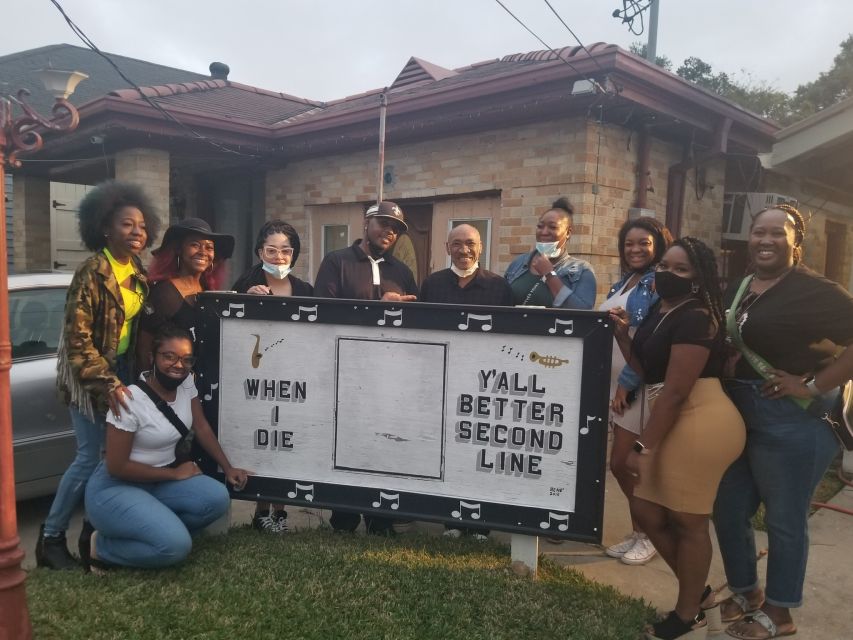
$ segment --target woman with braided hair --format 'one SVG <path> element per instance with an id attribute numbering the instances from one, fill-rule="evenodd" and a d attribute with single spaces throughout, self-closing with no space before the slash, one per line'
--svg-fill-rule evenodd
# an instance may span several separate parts
<path id="1" fill-rule="evenodd" d="M 829 415 L 842 385 L 853 376 L 853 297 L 840 286 L 801 265 L 806 228 L 804 218 L 795 207 L 783 204 L 761 211 L 753 218 L 748 245 L 753 272 L 730 289 L 727 299 L 729 308 L 726 326 L 733 353 L 726 367 L 726 388 L 747 424 L 746 450 L 724 474 L 714 508 L 715 527 L 732 596 L 721 603 L 722 621 L 734 622 L 727 633 L 741 639 L 762 639 L 795 634 L 796 629 L 789 609 L 801 606 L 808 549 L 808 509 L 814 489 L 840 448 L 829 425 L 820 416 Z M 763 501 L 768 540 L 766 591 L 761 590 L 756 570 L 756 553 L 751 518 Z"/>
<path id="2" fill-rule="evenodd" d="M 619 308 L 611 310 L 617 342 L 630 367 L 642 377 L 651 408 L 641 438 L 635 441 L 624 465 L 635 480 L 633 514 L 679 582 L 676 608 L 646 631 L 647 638 L 665 639 L 704 637 L 708 627 L 702 607 L 711 592 L 705 586 L 712 554 L 708 522 L 721 476 L 742 451 L 746 434 L 741 416 L 723 391 L 720 381 L 724 356 L 722 303 L 714 254 L 704 243 L 688 236 L 675 241 L 662 257 L 655 273 L 655 290 L 661 300 L 651 308 L 631 340 L 627 313 Z"/>

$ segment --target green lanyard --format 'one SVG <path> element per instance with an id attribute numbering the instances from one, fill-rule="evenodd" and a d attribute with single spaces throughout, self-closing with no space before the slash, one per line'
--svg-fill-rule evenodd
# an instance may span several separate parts
<path id="1" fill-rule="evenodd" d="M 739 326 L 736 321 L 736 310 L 754 276 L 750 275 L 743 279 L 727 314 L 726 323 L 726 329 L 732 344 L 747 360 L 752 367 L 765 379 L 769 381 L 772 377 L 770 371 L 773 367 L 763 358 L 745 344 L 741 335 Z M 812 399 L 788 397 L 805 410 L 811 404 Z"/>

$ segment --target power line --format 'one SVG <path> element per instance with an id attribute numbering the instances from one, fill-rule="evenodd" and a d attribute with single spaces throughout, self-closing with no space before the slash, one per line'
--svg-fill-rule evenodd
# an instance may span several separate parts
<path id="1" fill-rule="evenodd" d="M 572 64 L 566 59 L 559 55 L 554 48 L 549 45 L 533 31 L 519 18 L 500 0 L 494 1 L 503 8 L 508 14 L 545 47 L 550 51 L 555 54 L 557 58 L 569 66 L 574 72 L 588 81 L 597 89 L 606 94 L 604 87 L 596 80 L 581 72 Z"/>
<path id="2" fill-rule="evenodd" d="M 112 59 L 98 48 L 95 44 L 67 14 L 58 0 L 49 0 L 57 8 L 71 29 L 87 47 L 103 58 L 118 74 L 121 78 L 137 91 L 142 100 L 160 113 L 166 118 L 188 132 L 191 136 L 208 144 L 221 151 L 239 156 L 253 158 L 259 158 L 259 156 L 245 153 L 229 148 L 202 134 L 181 121 L 145 94 L 141 87 L 129 78 Z"/>
<path id="3" fill-rule="evenodd" d="M 596 58 L 593 57 L 591 53 L 575 33 L 564 20 L 548 0 L 544 0 L 545 3 L 553 13 L 579 44 L 579 45 L 594 62 L 599 69 L 603 72 L 603 68 Z"/>

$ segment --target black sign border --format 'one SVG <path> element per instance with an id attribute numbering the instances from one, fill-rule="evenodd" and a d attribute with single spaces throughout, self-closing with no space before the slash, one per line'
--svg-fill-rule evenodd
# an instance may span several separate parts
<path id="1" fill-rule="evenodd" d="M 477 501 L 466 497 L 446 497 L 387 489 L 382 492 L 399 494 L 398 508 L 393 510 L 379 496 L 380 489 L 290 479 L 252 476 L 242 492 L 231 491 L 234 498 L 358 512 L 398 519 L 431 521 L 476 529 L 488 529 L 597 543 L 601 543 L 603 519 L 609 396 L 613 334 L 608 315 L 602 312 L 528 307 L 473 307 L 428 303 L 409 303 L 338 299 L 262 296 L 224 292 L 206 292 L 199 295 L 200 323 L 196 328 L 198 384 L 206 417 L 218 436 L 221 318 L 228 318 L 376 327 L 381 319 L 389 320 L 383 327 L 391 333 L 408 329 L 422 329 L 459 332 L 465 319 L 470 332 L 482 332 L 484 322 L 471 319 L 468 315 L 491 316 L 489 334 L 532 335 L 554 339 L 564 338 L 564 323 L 571 320 L 573 325 L 572 337 L 584 340 L 581 389 L 580 417 L 594 416 L 587 433 L 578 438 L 575 510 L 569 512 Z M 460 501 L 480 504 L 480 519 L 472 519 L 468 510 L 462 510 Z M 206 473 L 225 480 L 209 457 L 202 463 Z M 402 311 L 404 320 L 401 327 L 393 324 L 394 315 L 385 313 Z M 567 530 L 559 530 L 559 515 L 569 514 Z M 304 308 L 316 308 L 313 320 Z M 450 516 L 457 511 L 462 517 Z"/>

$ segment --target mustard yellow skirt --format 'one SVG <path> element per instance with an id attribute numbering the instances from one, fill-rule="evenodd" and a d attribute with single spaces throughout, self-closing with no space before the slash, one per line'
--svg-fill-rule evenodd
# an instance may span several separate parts
<path id="1" fill-rule="evenodd" d="M 681 409 L 678 420 L 655 450 L 643 458 L 639 483 L 633 492 L 636 497 L 661 505 L 673 511 L 694 514 L 711 514 L 722 474 L 739 456 L 745 447 L 746 431 L 742 417 L 722 388 L 717 378 L 699 378 Z"/>

